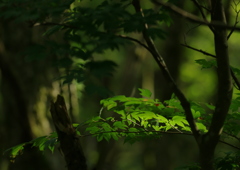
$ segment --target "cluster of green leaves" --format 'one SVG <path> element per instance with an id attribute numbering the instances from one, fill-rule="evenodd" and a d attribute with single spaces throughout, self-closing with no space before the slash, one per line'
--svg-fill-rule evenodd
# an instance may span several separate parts
<path id="1" fill-rule="evenodd" d="M 239 151 L 237 152 L 232 152 L 226 153 L 224 157 L 220 157 L 215 160 L 216 168 L 220 170 L 229 170 L 238 169 L 240 168 L 240 164 L 239 161 L 240 155 Z"/>
<path id="2" fill-rule="evenodd" d="M 159 138 L 165 133 L 182 133 L 187 135 L 191 135 L 191 130 L 188 123 L 185 118 L 183 110 L 179 101 L 174 96 L 169 100 L 162 102 L 150 98 L 152 93 L 149 90 L 139 89 L 141 97 L 140 98 L 121 96 L 116 96 L 101 100 L 103 107 L 100 111 L 99 116 L 93 118 L 82 124 L 74 124 L 74 128 L 85 127 L 85 134 L 81 134 L 76 128 L 77 134 L 82 137 L 92 135 L 90 136 L 95 136 L 98 141 L 105 140 L 109 141 L 111 139 L 117 140 L 124 138 L 124 142 L 135 143 L 133 142 Z M 240 97 L 233 99 L 230 109 L 231 110 L 227 118 L 222 139 L 234 138 L 239 142 L 240 140 L 237 136 L 240 131 L 239 107 L 240 103 Z M 23 151 L 26 145 L 30 145 L 33 147 L 38 147 L 41 152 L 48 148 L 53 152 L 56 144 L 58 144 L 57 135 L 55 131 L 49 136 L 40 137 L 28 142 L 18 145 L 7 150 L 13 159 Z M 194 118 L 199 129 L 202 133 L 206 133 L 215 107 L 209 104 L 204 104 L 204 105 L 193 102 L 191 102 L 191 108 Z M 228 153 L 225 157 L 217 158 L 216 161 L 216 166 L 226 170 L 230 167 L 235 168 L 240 166 L 237 161 L 240 155 L 239 152 Z M 199 167 L 196 165 L 186 167 L 193 169 Z M 109 116 L 105 116 L 104 110 L 111 114 Z"/>
<path id="3" fill-rule="evenodd" d="M 60 77 L 66 83 L 71 83 L 74 79 L 78 82 L 89 81 L 90 78 L 100 80 L 106 76 L 111 76 L 116 65 L 113 61 L 100 61 L 93 59 L 96 53 L 100 54 L 108 50 L 118 50 L 120 46 L 130 43 L 128 39 L 124 38 L 120 35 L 129 35 L 143 31 L 146 22 L 149 26 L 147 34 L 153 38 L 164 38 L 165 33 L 160 26 L 163 23 L 169 25 L 171 20 L 165 10 L 143 9 L 144 19 L 140 13 L 135 13 L 131 4 L 131 0 L 123 0 L 117 1 L 109 0 L 105 0 L 100 4 L 92 6 L 87 6 L 81 2 L 77 3 L 73 0 L 52 0 L 51 2 L 44 0 L 3 0 L 0 5 L 1 12 L 0 17 L 7 20 L 14 20 L 17 22 L 27 22 L 31 26 L 48 26 L 49 28 L 43 35 L 48 38 L 52 35 L 61 33 L 64 38 L 64 43 L 57 42 L 48 40 L 41 44 L 36 44 L 25 51 L 23 53 L 28 61 L 42 59 L 46 57 L 53 56 L 57 58 L 54 62 L 57 67 L 67 69 L 66 74 Z M 109 117 L 105 117 L 101 111 L 99 116 L 88 121 L 84 124 L 87 125 L 86 132 L 97 137 L 97 141 L 114 139 L 117 140 L 123 136 L 126 142 L 134 142 L 140 140 L 159 137 L 164 133 L 181 133 L 192 134 L 189 125 L 185 118 L 184 112 L 178 100 L 174 97 L 167 101 L 161 102 L 157 100 L 150 99 L 152 93 L 147 90 L 139 89 L 142 97 L 138 98 L 122 96 L 117 96 L 102 100 L 101 103 L 106 110 L 113 115 Z M 20 153 L 27 144 L 37 148 L 42 151 L 47 148 L 54 152 L 54 147 L 57 143 L 57 133 L 53 133 L 49 136 L 44 136 L 8 149 L 14 159 Z M 240 130 L 239 113 L 240 99 L 238 96 L 232 103 L 230 112 L 225 123 L 224 137 L 231 137 L 240 141 L 237 136 Z M 206 133 L 214 106 L 207 104 L 201 105 L 197 103 L 191 102 L 191 107 L 194 118 L 199 129 L 202 133 Z M 201 59 L 195 61 L 204 68 L 209 68 L 216 67 L 216 60 L 209 60 Z M 232 158 L 237 156 L 230 156 L 228 155 L 217 162 L 220 167 L 223 162 L 234 162 Z M 86 86 L 91 90 L 101 91 L 101 87 L 97 87 L 93 84 Z M 236 68 L 232 67 L 233 72 L 237 75 L 240 75 L 240 70 Z"/>
<path id="4" fill-rule="evenodd" d="M 236 93 L 237 97 L 233 99 L 230 107 L 230 111 L 229 114 L 228 114 L 225 122 L 224 131 L 225 132 L 223 137 L 227 137 L 234 138 L 238 140 L 239 143 L 240 141 L 240 137 L 239 139 L 238 135 L 240 131 L 240 112 L 239 108 L 240 104 L 240 93 Z"/>
<path id="5" fill-rule="evenodd" d="M 4 151 L 6 152 L 3 153 L 9 153 L 11 158 L 13 162 L 15 158 L 23 152 L 26 146 L 36 147 L 41 151 L 46 151 L 47 149 L 51 151 L 53 153 L 55 149 L 56 145 L 58 145 L 59 144 L 57 132 L 52 132 L 50 135 L 46 136 L 42 136 L 34 139 L 28 142 L 22 143 L 16 146 L 10 148 Z M 79 125 L 80 124 L 73 124 L 73 126 L 76 130 L 76 134 L 79 135 L 80 135 L 80 133 L 78 129 Z"/>
<path id="6" fill-rule="evenodd" d="M 51 0 L 51 3 L 47 0 L 37 0 L 33 1 L 27 0 L 2 0 L 0 4 L 1 13 L 0 14 L 0 18 L 6 19 L 6 20 L 10 19 L 14 19 L 15 21 L 19 23 L 24 22 L 28 22 L 29 24 L 33 24 L 38 22 L 42 22 L 46 21 L 47 18 L 55 19 L 59 17 L 65 10 L 69 8 L 69 6 L 75 1 L 63 0 L 59 0 L 61 1 L 55 0 Z"/>
<path id="7" fill-rule="evenodd" d="M 215 167 L 215 169 L 220 170 L 235 170 L 240 168 L 239 160 L 240 156 L 239 150 L 238 152 L 230 152 L 223 154 L 226 156 L 220 157 L 219 157 L 214 161 Z M 199 170 L 202 168 L 197 164 L 192 164 L 194 165 L 189 165 L 180 167 L 175 169 L 176 170 Z"/>
<path id="8" fill-rule="evenodd" d="M 36 147 L 41 151 L 46 151 L 44 150 L 48 149 L 52 152 L 54 152 L 55 145 L 58 143 L 58 137 L 56 132 L 54 132 L 49 135 L 50 136 L 45 136 L 39 137 L 28 142 L 22 143 L 16 146 L 10 148 L 5 151 L 5 153 L 9 152 L 12 160 L 13 162 L 15 158 L 23 152 L 26 146 Z"/>
<path id="9" fill-rule="evenodd" d="M 148 90 L 140 89 L 139 88 L 142 98 L 128 97 L 122 95 L 120 96 L 116 96 L 102 100 L 101 99 L 101 103 L 105 109 L 109 112 L 111 112 L 114 117 L 112 116 L 104 118 L 102 111 L 101 111 L 99 116 L 95 117 L 87 122 L 86 121 L 87 126 L 86 131 L 95 136 L 99 142 L 103 139 L 109 140 L 112 138 L 117 140 L 121 137 L 125 137 L 125 142 L 128 141 L 132 142 L 140 140 L 151 137 L 159 137 L 163 133 L 186 133 L 190 134 L 191 130 L 188 123 L 185 118 L 184 112 L 178 99 L 173 98 L 167 101 L 163 102 L 156 100 L 150 99 L 152 93 Z M 195 119 L 196 119 L 198 128 L 204 133 L 208 131 L 204 124 L 207 120 L 201 119 L 201 115 L 205 113 L 205 110 L 199 105 L 195 103 L 192 103 L 192 111 Z"/>
<path id="10" fill-rule="evenodd" d="M 222 138 L 231 138 L 236 139 L 239 143 L 240 139 L 238 136 L 238 135 L 240 131 L 240 114 L 239 110 L 240 102 L 240 93 L 235 93 L 235 95 L 236 97 L 232 99 L 231 105 L 229 110 L 229 114 L 228 114 L 225 122 L 224 131 Z M 216 61 L 215 59 L 209 60 L 203 59 L 199 59 L 195 62 L 200 65 L 201 65 L 202 69 L 212 68 L 217 66 Z M 233 73 L 237 76 L 239 76 L 240 74 L 240 69 L 233 67 L 231 67 Z M 215 107 L 211 105 L 207 104 L 206 105 L 210 112 L 214 112 Z M 209 120 L 211 116 L 208 114 L 204 114 L 204 119 Z M 207 124 L 205 121 L 205 125 Z"/>
<path id="11" fill-rule="evenodd" d="M 37 60 L 54 56 L 54 65 L 63 70 L 62 75 L 57 79 L 63 79 L 63 83 L 70 83 L 75 79 L 78 83 L 89 82 L 86 90 L 94 93 L 94 89 L 107 94 L 101 96 L 110 96 L 110 93 L 100 84 L 103 77 L 111 76 L 116 65 L 113 61 L 99 61 L 95 54 L 100 54 L 108 50 L 118 50 L 120 46 L 131 43 L 128 38 L 127 40 L 120 35 L 129 35 L 132 33 L 137 33 L 143 31 L 145 22 L 149 25 L 148 34 L 154 38 L 163 38 L 165 34 L 159 25 L 164 23 L 169 25 L 171 20 L 166 11 L 162 10 L 145 9 L 143 10 L 145 17 L 143 18 L 140 13 L 136 13 L 131 4 L 132 0 L 123 0 L 117 1 L 113 0 L 93 1 L 89 2 L 83 1 L 67 0 L 53 1 L 39 0 L 34 1 L 28 0 L 4 0 L 0 5 L 1 12 L 0 17 L 6 20 L 14 20 L 17 22 L 26 22 L 31 26 L 43 26 L 48 28 L 43 35 L 47 38 L 53 35 L 61 35 L 65 40 L 61 43 L 51 40 L 46 40 L 39 44 L 35 44 L 21 54 L 26 56 L 27 61 Z"/>
<path id="12" fill-rule="evenodd" d="M 202 59 L 195 60 L 196 63 L 202 66 L 202 69 L 210 68 L 218 66 L 217 65 L 216 60 L 215 59 L 209 60 L 203 59 Z"/>

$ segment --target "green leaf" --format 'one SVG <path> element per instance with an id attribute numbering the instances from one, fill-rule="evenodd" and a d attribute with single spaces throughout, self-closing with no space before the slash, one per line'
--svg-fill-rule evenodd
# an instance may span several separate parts
<path id="1" fill-rule="evenodd" d="M 157 119 L 159 123 L 164 123 L 168 122 L 168 119 L 163 116 L 158 114 L 156 118 Z"/>
<path id="2" fill-rule="evenodd" d="M 55 145 L 58 143 L 57 138 L 52 138 L 54 139 L 48 139 L 44 144 L 45 148 L 46 146 L 53 154 L 55 147 Z"/>
<path id="3" fill-rule="evenodd" d="M 188 126 L 186 126 L 181 129 L 189 132 L 191 132 L 191 128 Z"/>
<path id="4" fill-rule="evenodd" d="M 231 68 L 235 75 L 240 76 L 240 69 L 236 68 L 231 66 Z"/>
<path id="5" fill-rule="evenodd" d="M 138 121 L 140 121 L 140 118 L 139 111 L 135 111 L 137 112 L 133 112 L 128 116 L 127 117 L 128 119 L 132 119 L 132 118 Z M 134 122 L 135 122 L 135 121 L 134 120 Z"/>
<path id="6" fill-rule="evenodd" d="M 112 129 L 110 125 L 108 123 L 104 122 L 103 124 L 102 122 L 102 127 L 104 130 L 105 131 L 111 131 Z"/>
<path id="7" fill-rule="evenodd" d="M 217 66 L 216 60 L 214 59 L 215 60 L 210 60 L 208 61 L 204 59 L 199 59 L 194 61 L 203 67 L 201 68 L 203 69 L 215 67 Z"/>
<path id="8" fill-rule="evenodd" d="M 65 27 L 58 25 L 56 25 L 52 27 L 45 32 L 44 32 L 43 36 L 49 36 L 59 31 L 63 28 Z"/>
<path id="9" fill-rule="evenodd" d="M 159 117 L 154 113 L 150 111 L 144 111 L 142 112 L 141 112 L 139 117 L 142 119 L 147 120 Z"/>
<path id="10" fill-rule="evenodd" d="M 103 134 L 98 134 L 97 137 L 97 141 L 99 142 L 103 140 Z"/>
<path id="11" fill-rule="evenodd" d="M 196 119 L 200 117 L 201 115 L 199 111 L 195 111 L 194 109 L 191 109 L 194 119 Z"/>
<path id="12" fill-rule="evenodd" d="M 196 122 L 196 124 L 199 130 L 205 133 L 208 131 L 205 125 L 201 123 Z"/>
<path id="13" fill-rule="evenodd" d="M 125 130 L 128 126 L 120 121 L 116 121 L 118 122 L 114 122 L 113 127 L 116 127 L 113 129 L 121 129 Z"/>
<path id="14" fill-rule="evenodd" d="M 138 88 L 139 92 L 140 90 L 140 95 L 142 95 L 144 97 L 149 97 L 150 98 L 152 94 L 149 90 L 145 89 Z"/>
<path id="15" fill-rule="evenodd" d="M 104 104 L 102 105 L 108 109 L 106 110 L 109 110 L 115 107 L 116 105 L 117 107 L 117 103 L 110 98 L 109 99 L 105 99 L 100 101 L 100 104 Z"/>
<path id="16" fill-rule="evenodd" d="M 187 122 L 185 117 L 183 116 L 175 116 L 171 119 L 179 126 L 185 128 L 185 125 L 189 125 L 188 122 Z"/>
<path id="17" fill-rule="evenodd" d="M 155 131 L 158 131 L 162 129 L 162 127 L 153 125 L 154 126 L 152 126 Z"/>
<path id="18" fill-rule="evenodd" d="M 209 109 L 214 110 L 215 108 L 215 106 L 210 104 L 205 103 L 207 104 L 205 104 Z"/>
<path id="19" fill-rule="evenodd" d="M 94 126 L 89 126 L 91 127 L 87 127 L 85 131 L 89 131 L 90 134 L 94 134 L 98 132 L 99 132 L 100 129 L 98 127 Z"/>
<path id="20" fill-rule="evenodd" d="M 103 136 L 105 140 L 109 141 L 110 140 L 112 136 L 111 137 L 111 133 L 103 133 Z"/>
<path id="21" fill-rule="evenodd" d="M 136 128 L 135 128 L 132 127 L 127 130 L 130 132 L 136 132 L 140 131 Z"/>
<path id="22" fill-rule="evenodd" d="M 10 153 L 13 158 L 17 156 L 17 154 L 18 156 L 20 152 L 24 150 L 24 146 L 28 143 L 24 143 L 20 144 L 9 149 L 4 152 L 6 152 L 11 150 L 11 152 Z"/>
<path id="23" fill-rule="evenodd" d="M 123 102 L 125 102 L 129 99 L 127 97 L 123 95 L 118 95 L 120 96 L 115 96 L 111 98 L 111 100 Z"/>
<path id="24" fill-rule="evenodd" d="M 138 105 L 142 104 L 142 101 L 138 100 L 130 100 L 132 101 L 128 101 L 124 103 L 125 106 L 134 105 Z"/>
<path id="25" fill-rule="evenodd" d="M 45 143 L 48 139 L 47 140 L 47 136 L 41 136 L 43 137 L 39 137 L 31 141 L 33 143 L 32 147 L 33 146 L 39 147 L 40 152 L 41 151 L 45 150 L 45 146 L 46 148 Z"/>
<path id="26" fill-rule="evenodd" d="M 119 138 L 119 137 L 118 133 L 114 132 L 116 133 L 112 133 L 111 135 L 113 139 L 117 141 Z"/>
<path id="27" fill-rule="evenodd" d="M 78 123 L 74 123 L 72 124 L 74 128 L 76 128 L 80 125 Z"/>

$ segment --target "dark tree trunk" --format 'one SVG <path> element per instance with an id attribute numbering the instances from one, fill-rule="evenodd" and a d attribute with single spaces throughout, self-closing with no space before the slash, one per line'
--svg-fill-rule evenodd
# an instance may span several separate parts
<path id="1" fill-rule="evenodd" d="M 68 114 L 64 99 L 63 97 L 59 95 L 56 102 L 54 104 L 52 101 L 51 109 L 51 113 L 56 130 L 58 135 L 58 139 L 60 142 L 60 147 L 64 155 L 68 170 L 87 170 L 86 158 L 85 157 L 83 153 L 79 137 L 76 133 L 76 131 L 72 125 L 72 123 Z"/>
<path id="2" fill-rule="evenodd" d="M 202 136 L 200 136 L 199 141 L 200 157 L 201 169 L 206 170 L 204 169 L 210 170 L 214 169 L 213 164 L 214 156 L 214 152 L 217 144 L 220 138 L 223 128 L 224 122 L 228 113 L 232 98 L 232 82 L 230 72 L 229 57 L 228 50 L 227 33 L 226 29 L 221 28 L 213 26 L 213 27 L 210 26 L 214 34 L 214 39 L 216 58 L 217 62 L 218 84 L 218 94 L 216 106 L 208 133 Z M 225 11 L 221 0 L 211 0 L 211 5 L 212 7 L 211 12 L 211 16 L 212 22 L 216 22 L 226 24 Z"/>

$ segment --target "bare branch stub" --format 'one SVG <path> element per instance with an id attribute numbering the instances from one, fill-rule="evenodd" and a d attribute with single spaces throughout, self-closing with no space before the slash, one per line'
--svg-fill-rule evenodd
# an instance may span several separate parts
<path id="1" fill-rule="evenodd" d="M 65 102 L 63 97 L 59 95 L 58 94 L 57 100 L 54 104 L 54 102 L 51 103 L 51 108 L 50 110 L 54 125 L 56 129 L 58 135 L 58 139 L 60 142 L 60 147 L 64 155 L 68 170 L 87 170 L 86 158 L 85 158 L 81 145 L 80 140 L 81 139 L 77 136 L 76 131 L 72 125 L 72 123 L 68 114 Z"/>

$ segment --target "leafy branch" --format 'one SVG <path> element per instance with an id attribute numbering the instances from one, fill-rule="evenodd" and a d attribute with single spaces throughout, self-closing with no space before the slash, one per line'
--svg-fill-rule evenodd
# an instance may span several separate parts
<path id="1" fill-rule="evenodd" d="M 191 129 L 195 138 L 197 139 L 199 135 L 199 132 L 193 117 L 190 107 L 190 103 L 189 103 L 184 95 L 178 87 L 172 77 L 168 70 L 168 69 L 162 57 L 159 53 L 155 46 L 153 41 L 147 34 L 148 25 L 146 24 L 145 23 L 145 28 L 142 32 L 144 38 L 148 46 L 151 50 L 151 53 L 158 65 L 162 71 L 164 76 L 170 85 L 176 95 L 181 102 L 181 104 L 185 111 L 187 121 L 189 122 Z M 137 12 L 142 14 L 142 17 L 144 17 L 144 15 L 141 8 L 139 0 L 133 0 L 133 5 L 136 11 Z"/>
<path id="2" fill-rule="evenodd" d="M 80 135 L 80 137 L 84 137 L 95 136 L 100 134 L 109 133 L 122 133 L 126 134 L 131 133 L 139 134 L 140 133 L 144 133 L 146 136 L 146 132 L 151 133 L 157 133 L 169 135 L 181 135 L 194 136 L 192 135 L 194 134 L 190 133 L 175 131 L 154 131 L 156 130 L 144 131 L 133 132 L 127 131 L 117 130 L 115 131 L 108 131 L 100 132 L 92 134 L 84 134 Z M 240 150 L 240 148 L 236 146 L 222 140 L 219 140 L 219 142 L 231 147 L 235 149 Z"/>

